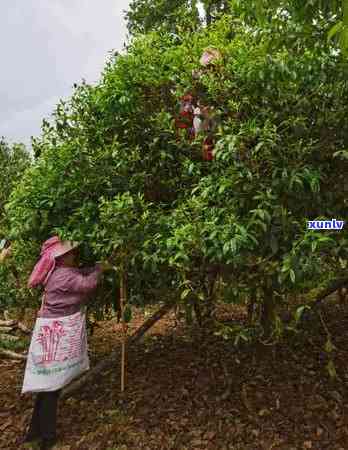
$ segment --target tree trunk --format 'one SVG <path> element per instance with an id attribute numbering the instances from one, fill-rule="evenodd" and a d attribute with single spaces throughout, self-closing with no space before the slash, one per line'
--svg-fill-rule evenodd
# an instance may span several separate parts
<path id="1" fill-rule="evenodd" d="M 72 383 L 63 390 L 62 395 L 63 398 L 67 398 L 77 390 L 83 386 L 86 382 L 94 378 L 110 366 L 115 360 L 120 358 L 120 349 L 116 348 L 111 354 L 101 361 L 92 369 L 80 378 Z M 127 345 L 134 344 L 139 341 L 150 328 L 162 318 L 174 307 L 175 303 L 173 302 L 169 302 L 164 305 L 157 311 L 147 320 L 136 331 L 128 340 Z"/>
<path id="2" fill-rule="evenodd" d="M 255 308 L 257 300 L 257 293 L 256 289 L 254 289 L 251 294 L 248 302 L 247 309 L 247 320 L 249 325 L 253 325 L 252 324 L 254 320 L 255 310 Z"/>
<path id="3" fill-rule="evenodd" d="M 340 304 L 343 305 L 345 304 L 347 296 L 347 289 L 345 288 L 341 288 L 339 289 L 338 290 L 338 295 Z"/>
<path id="4" fill-rule="evenodd" d="M 206 296 L 204 302 L 203 311 L 203 315 L 202 319 L 204 324 L 208 324 L 214 320 L 215 314 L 215 285 L 217 280 L 218 274 L 218 270 L 214 267 L 211 271 L 207 273 L 206 277 L 207 281 L 206 286 Z"/>
<path id="5" fill-rule="evenodd" d="M 209 26 L 212 22 L 212 12 L 213 8 L 212 4 L 212 0 L 207 0 L 202 3 L 204 3 L 205 11 L 205 15 L 206 25 Z"/>
<path id="6" fill-rule="evenodd" d="M 273 292 L 271 288 L 264 288 L 264 296 L 262 308 L 261 319 L 261 324 L 264 331 L 264 335 L 266 338 L 270 336 L 272 332 L 273 326 L 275 319 L 275 304 Z"/>
<path id="7" fill-rule="evenodd" d="M 334 280 L 330 283 L 328 287 L 323 290 L 316 298 L 314 302 L 313 308 L 316 308 L 322 305 L 320 304 L 331 294 L 337 291 L 338 290 L 348 286 L 348 278 L 346 277 Z"/>
<path id="8" fill-rule="evenodd" d="M 202 327 L 203 325 L 203 321 L 201 308 L 199 299 L 195 298 L 193 302 L 193 308 L 195 313 L 195 317 L 199 327 Z"/>
<path id="9" fill-rule="evenodd" d="M 229 1 L 227 0 L 223 0 L 222 3 L 222 9 L 223 13 L 227 14 L 230 10 L 230 8 Z"/>
<path id="10" fill-rule="evenodd" d="M 191 7 L 192 15 L 197 19 L 195 20 L 199 21 L 200 17 L 199 11 L 197 3 L 197 0 L 191 0 Z"/>
<path id="11" fill-rule="evenodd" d="M 120 298 L 121 318 L 123 333 L 121 348 L 121 392 L 123 393 L 125 389 L 125 381 L 126 359 L 126 350 L 127 332 L 128 326 L 125 322 L 124 317 L 124 311 L 127 304 L 128 285 L 127 280 L 127 272 L 122 264 L 121 272 L 120 289 Z"/>

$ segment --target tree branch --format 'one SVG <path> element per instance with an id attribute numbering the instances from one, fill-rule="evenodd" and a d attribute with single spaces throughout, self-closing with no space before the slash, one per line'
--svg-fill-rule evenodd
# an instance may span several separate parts
<path id="1" fill-rule="evenodd" d="M 2 348 L 0 348 L 0 355 L 2 355 L 9 358 L 14 359 L 25 360 L 27 359 L 27 355 L 20 354 L 9 350 L 6 350 Z"/>
<path id="2" fill-rule="evenodd" d="M 317 296 L 311 309 L 315 309 L 321 306 L 321 303 L 331 294 L 340 289 L 344 287 L 348 287 L 348 278 L 346 277 L 344 278 L 337 279 L 332 281 L 327 288 L 326 288 L 320 293 Z"/>
<path id="3" fill-rule="evenodd" d="M 111 354 L 101 361 L 92 369 L 80 378 L 72 383 L 64 389 L 62 393 L 62 398 L 66 398 L 71 396 L 75 391 L 79 389 L 87 382 L 94 378 L 110 366 L 116 360 L 120 357 L 120 349 L 116 348 Z M 169 312 L 174 306 L 176 302 L 169 302 L 164 305 L 139 327 L 133 335 L 128 338 L 127 345 L 134 344 L 140 340 L 149 329 Z"/>

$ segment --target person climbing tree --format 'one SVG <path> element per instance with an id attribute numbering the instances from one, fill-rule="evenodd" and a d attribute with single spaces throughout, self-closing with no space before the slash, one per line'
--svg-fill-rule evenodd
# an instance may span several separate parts
<path id="1" fill-rule="evenodd" d="M 214 145 L 215 143 L 214 138 L 214 134 L 216 127 L 216 121 L 213 116 L 214 112 L 213 108 L 199 103 L 194 112 L 194 131 L 196 137 L 203 133 L 205 137 L 204 137 L 202 145 L 202 156 L 203 160 L 207 161 L 211 161 L 214 159 L 213 155 Z"/>
<path id="2" fill-rule="evenodd" d="M 190 93 L 183 95 L 180 100 L 179 113 L 175 120 L 175 125 L 177 132 L 177 137 L 180 137 L 180 130 L 186 130 L 185 136 L 191 141 L 194 137 L 194 133 L 193 124 L 195 103 L 194 96 Z"/>
<path id="3" fill-rule="evenodd" d="M 194 110 L 194 117 L 193 122 L 195 137 L 197 137 L 201 132 L 205 134 L 202 145 L 202 158 L 206 161 L 212 161 L 214 158 L 213 151 L 215 147 L 215 142 L 214 135 L 217 125 L 216 120 L 214 117 L 214 108 L 208 105 L 209 101 L 206 94 L 206 89 L 201 82 L 201 76 L 212 72 L 217 73 L 219 66 L 217 62 L 221 61 L 222 57 L 221 52 L 213 47 L 209 47 L 204 50 L 200 60 L 201 69 L 192 70 L 192 76 L 194 81 L 198 99 L 196 108 Z"/>

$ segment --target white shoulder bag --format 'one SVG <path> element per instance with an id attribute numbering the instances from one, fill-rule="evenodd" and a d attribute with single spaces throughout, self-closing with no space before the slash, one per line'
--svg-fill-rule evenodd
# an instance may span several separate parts
<path id="1" fill-rule="evenodd" d="M 68 384 L 74 379 L 89 369 L 89 362 L 87 342 L 86 319 L 86 313 L 84 309 L 72 315 L 56 318 L 45 318 L 37 317 L 31 340 L 26 366 L 22 390 L 22 394 L 28 392 L 39 392 L 54 391 L 62 388 Z M 44 302 L 43 296 L 42 307 Z"/>

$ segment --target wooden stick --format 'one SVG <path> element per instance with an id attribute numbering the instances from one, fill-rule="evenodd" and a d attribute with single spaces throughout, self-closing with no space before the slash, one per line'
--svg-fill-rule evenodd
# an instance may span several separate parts
<path id="1" fill-rule="evenodd" d="M 125 352 L 125 341 L 123 338 L 122 345 L 122 353 L 121 357 L 122 361 L 121 368 L 121 392 L 123 393 L 125 389 Z"/>
<path id="2" fill-rule="evenodd" d="M 27 359 L 27 355 L 20 354 L 9 350 L 7 350 L 0 348 L 0 355 L 1 355 L 14 359 L 25 360 Z"/>
<path id="3" fill-rule="evenodd" d="M 6 321 L 11 320 L 10 315 L 8 310 L 5 310 L 4 313 L 4 317 Z"/>
<path id="4" fill-rule="evenodd" d="M 125 346 L 126 342 L 125 335 L 124 309 L 125 301 L 125 292 L 126 288 L 125 284 L 125 273 L 123 265 L 122 265 L 121 269 L 120 292 L 120 300 L 121 316 L 121 320 L 123 332 L 124 334 L 122 340 L 121 364 L 121 392 L 123 393 L 125 389 Z"/>
<path id="5" fill-rule="evenodd" d="M 16 325 L 17 323 L 17 321 L 15 320 L 0 320 L 0 327 L 12 327 Z"/>

